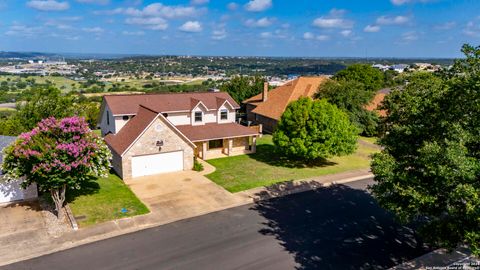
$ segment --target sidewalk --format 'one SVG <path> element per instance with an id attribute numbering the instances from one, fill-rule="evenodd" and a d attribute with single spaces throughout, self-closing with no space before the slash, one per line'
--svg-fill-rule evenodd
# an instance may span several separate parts
<path id="1" fill-rule="evenodd" d="M 210 208 L 205 209 L 199 208 L 195 212 L 189 211 L 178 211 L 178 214 L 174 216 L 170 215 L 168 217 L 151 213 L 149 214 L 111 221 L 73 231 L 68 232 L 57 238 L 36 238 L 24 239 L 20 242 L 11 242 L 6 246 L 0 237 L 0 266 L 56 252 L 89 243 L 125 234 L 170 223 L 177 221 L 248 204 L 261 200 L 310 190 L 337 183 L 343 183 L 355 181 L 372 177 L 368 170 L 358 170 L 343 173 L 302 180 L 292 181 L 282 183 L 269 187 L 263 187 L 232 194 L 236 199 L 229 204 L 219 205 L 216 209 Z M 214 167 L 207 165 L 206 170 L 201 174 L 205 174 L 214 170 Z"/>

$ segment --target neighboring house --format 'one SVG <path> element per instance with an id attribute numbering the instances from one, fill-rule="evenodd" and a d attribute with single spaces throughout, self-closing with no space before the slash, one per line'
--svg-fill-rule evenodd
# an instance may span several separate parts
<path id="1" fill-rule="evenodd" d="M 252 153 L 256 151 L 256 139 L 259 134 L 257 130 L 236 123 L 236 111 L 240 107 L 226 92 L 206 92 L 204 93 L 148 94 L 124 95 L 110 95 L 103 98 L 100 123 L 102 134 L 113 155 L 112 164 L 115 171 L 124 179 L 128 179 L 148 175 L 192 169 L 195 156 L 203 159 L 207 159 L 240 154 Z"/>
<path id="2" fill-rule="evenodd" d="M 327 80 L 328 80 L 328 76 L 322 76 L 318 77 L 300 77 L 270 91 L 268 91 L 268 83 L 265 84 L 263 92 L 242 102 L 246 105 L 247 120 L 253 123 L 261 124 L 264 132 L 271 133 L 275 130 L 276 126 L 287 106 L 290 102 L 295 101 L 302 97 L 308 97 L 313 98 L 314 94 L 318 91 L 319 86 Z"/>
<path id="3" fill-rule="evenodd" d="M 24 190 L 20 185 L 22 182 L 22 180 L 18 180 L 10 181 L 6 182 L 3 178 L 3 174 L 0 169 L 0 204 L 8 203 L 17 201 L 28 200 L 34 199 L 38 197 L 37 187 L 35 183 L 31 185 Z M 0 135 L 0 152 L 1 150 L 0 159 L 0 164 L 4 163 L 3 162 L 3 150 L 15 141 L 17 137 L 8 136 L 4 136 Z"/>

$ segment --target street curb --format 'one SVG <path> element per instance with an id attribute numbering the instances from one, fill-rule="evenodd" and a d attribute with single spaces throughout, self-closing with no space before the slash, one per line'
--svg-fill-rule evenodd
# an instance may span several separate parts
<path id="1" fill-rule="evenodd" d="M 288 181 L 275 184 L 269 187 L 264 187 L 256 188 L 235 193 L 235 195 L 252 199 L 255 203 L 264 200 L 268 200 L 274 198 L 295 194 L 309 191 L 333 185 L 342 184 L 369 179 L 375 177 L 372 173 L 362 175 L 343 179 L 340 180 L 323 182 L 312 180 L 305 179 L 292 181 Z M 277 189 L 273 191 L 272 189 Z"/>
<path id="2" fill-rule="evenodd" d="M 80 228 L 79 227 L 71 210 L 68 204 L 67 204 L 64 206 L 64 210 L 66 214 L 70 224 L 72 227 L 74 231 L 76 231 Z"/>

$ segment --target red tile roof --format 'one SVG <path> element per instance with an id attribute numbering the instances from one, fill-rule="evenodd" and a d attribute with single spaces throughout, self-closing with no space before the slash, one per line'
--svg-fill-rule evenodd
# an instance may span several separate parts
<path id="1" fill-rule="evenodd" d="M 219 124 L 215 123 L 207 123 L 209 124 L 195 126 L 189 125 L 176 126 L 176 128 L 186 136 L 190 141 L 194 142 L 210 140 L 219 139 L 239 137 L 259 135 L 257 131 L 251 128 L 247 127 L 234 123 Z"/>
<path id="2" fill-rule="evenodd" d="M 386 92 L 381 90 L 382 91 L 377 92 L 372 101 L 366 106 L 365 107 L 366 110 L 371 111 L 375 111 L 377 112 L 379 116 L 385 117 L 387 114 L 387 112 L 388 111 L 379 109 L 379 108 L 382 104 L 385 98 L 385 96 L 390 92 Z"/>
<path id="3" fill-rule="evenodd" d="M 104 101 L 110 109 L 113 115 L 134 115 L 137 111 L 140 104 L 158 112 L 189 111 L 201 101 L 209 110 L 217 110 L 226 99 L 235 109 L 241 108 L 227 92 L 195 92 L 193 93 L 178 93 L 156 94 L 142 94 L 120 95 L 108 95 L 104 96 Z"/>
<path id="4" fill-rule="evenodd" d="M 327 76 L 320 76 L 318 77 L 300 77 L 272 90 L 268 92 L 268 97 L 266 102 L 262 102 L 262 93 L 246 100 L 242 103 L 256 105 L 256 108 L 251 112 L 268 117 L 272 119 L 279 120 L 281 116 L 290 102 L 297 100 L 301 97 L 312 97 L 317 92 L 320 85 L 329 79 Z"/>

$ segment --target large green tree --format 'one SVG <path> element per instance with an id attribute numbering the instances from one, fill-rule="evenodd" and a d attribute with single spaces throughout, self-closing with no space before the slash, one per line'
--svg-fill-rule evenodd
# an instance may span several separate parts
<path id="1" fill-rule="evenodd" d="M 370 103 L 375 95 L 375 91 L 367 90 L 364 84 L 358 81 L 352 80 L 347 81 L 343 79 L 339 81 L 335 80 L 330 80 L 320 86 L 320 88 L 315 97 L 320 99 L 325 98 L 331 103 L 348 113 L 350 121 L 356 125 L 361 133 L 367 136 L 373 136 L 377 135 L 377 130 L 378 116 L 376 112 L 369 111 L 365 109 L 366 105 Z"/>
<path id="2" fill-rule="evenodd" d="M 409 83 L 403 91 L 395 91 L 387 97 L 384 106 L 389 112 L 383 123 L 385 133 L 380 142 L 384 149 L 373 157 L 372 170 L 375 175 L 375 184 L 371 187 L 373 194 L 381 205 L 395 213 L 404 222 L 420 221 L 421 227 L 420 231 L 425 238 L 435 244 L 452 249 L 462 243 L 468 244 L 474 253 L 480 254 L 480 86 L 480 47 L 463 46 L 466 59 L 458 60 L 447 76 L 437 76 L 429 74 L 420 74 L 410 77 Z"/>
<path id="3" fill-rule="evenodd" d="M 385 78 L 384 73 L 377 69 L 370 66 L 366 64 L 354 64 L 349 66 L 345 69 L 340 71 L 334 75 L 334 80 L 354 81 L 362 83 L 367 91 L 376 91 L 380 89 L 384 86 Z"/>
<path id="4" fill-rule="evenodd" d="M 324 160 L 333 156 L 339 156 L 349 154 L 354 152 L 356 148 L 357 138 L 357 129 L 350 122 L 346 113 L 324 100 L 316 100 L 314 101 L 309 98 L 302 98 L 297 101 L 290 103 L 283 114 L 273 135 L 273 142 L 282 152 L 289 156 L 308 162 L 320 160 Z"/>
<path id="5" fill-rule="evenodd" d="M 35 127 L 38 122 L 47 117 L 52 117 L 61 118 L 76 115 L 85 117 L 92 128 L 96 127 L 99 103 L 91 102 L 86 99 L 82 99 L 73 94 L 64 94 L 59 89 L 52 86 L 46 86 L 42 85 L 31 88 L 22 92 L 21 100 L 17 104 L 17 109 L 15 113 L 11 114 L 8 118 L 0 120 L 0 134 L 16 136 L 23 132 L 28 131 Z"/>
<path id="6" fill-rule="evenodd" d="M 265 79 L 259 76 L 236 76 L 231 78 L 231 80 L 227 82 L 220 86 L 221 90 L 229 93 L 235 101 L 241 104 L 242 100 L 243 101 L 262 92 L 264 85 Z"/>

